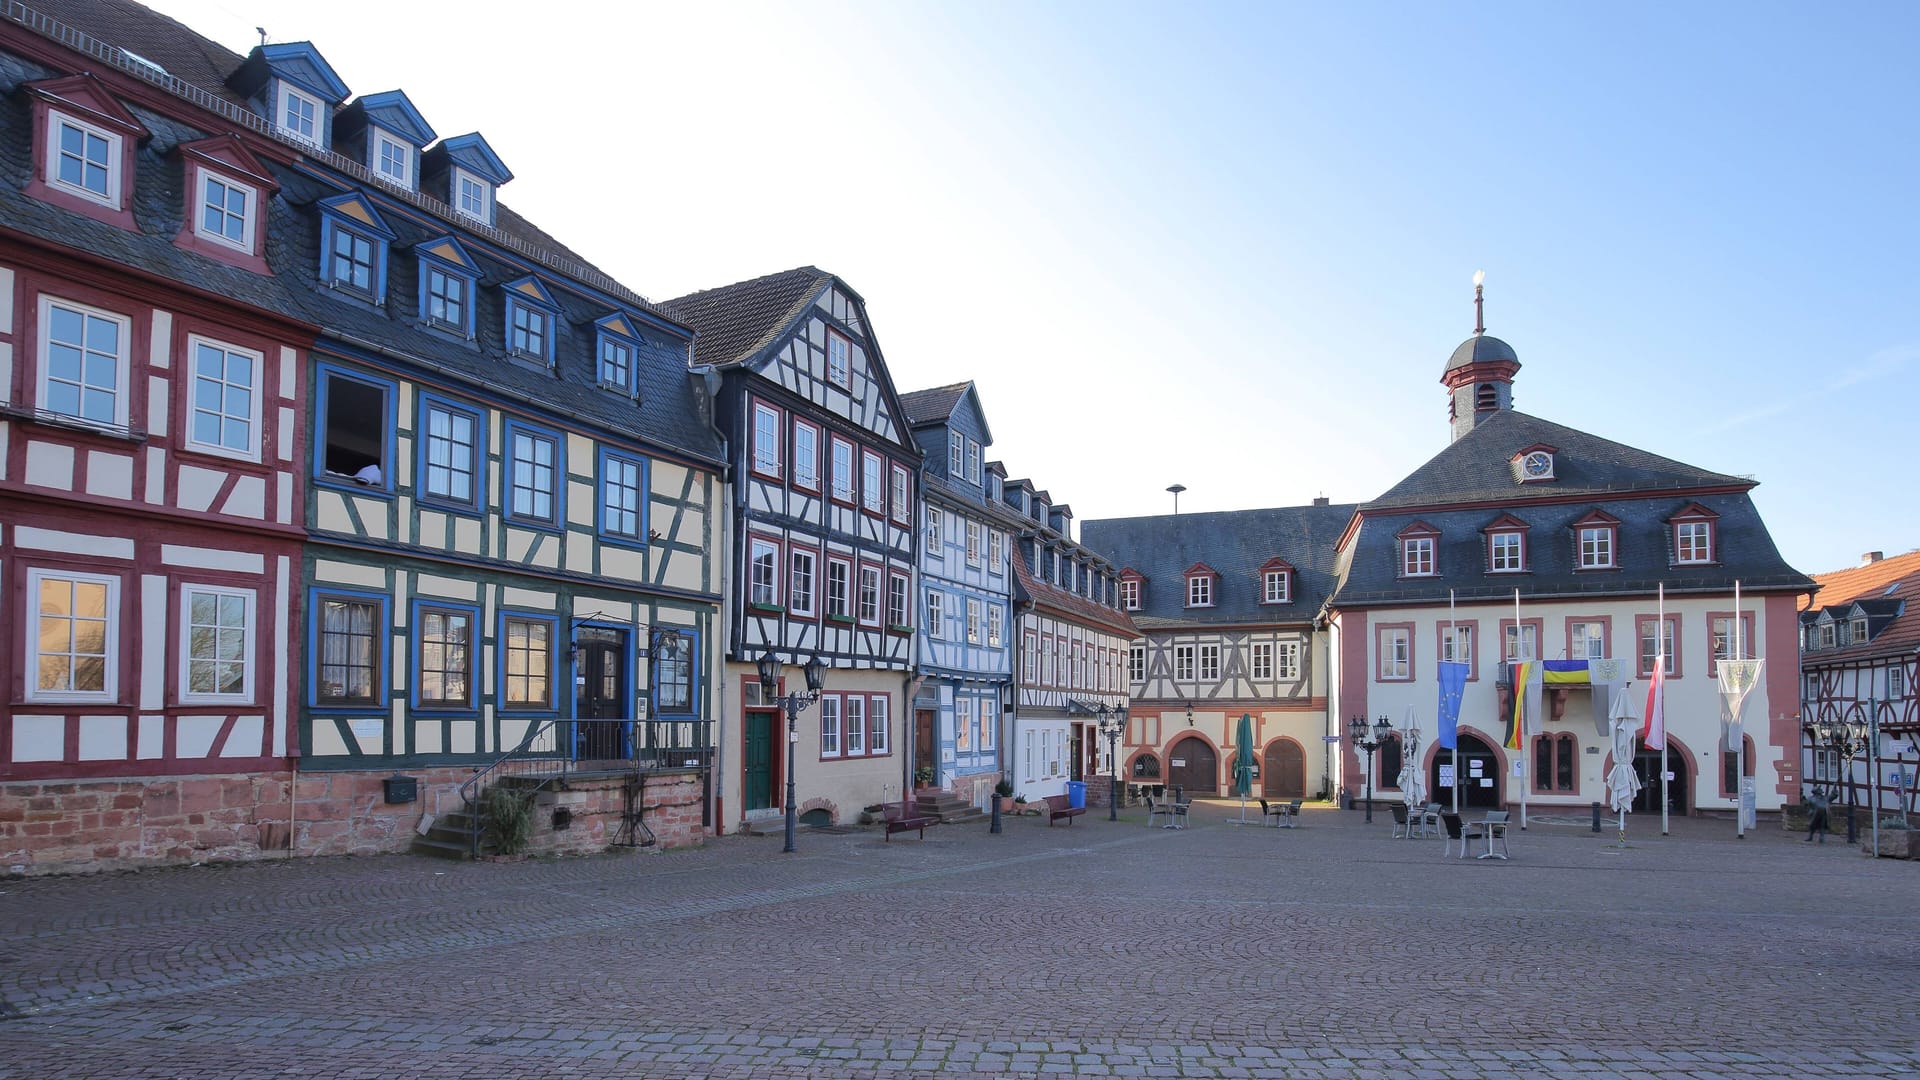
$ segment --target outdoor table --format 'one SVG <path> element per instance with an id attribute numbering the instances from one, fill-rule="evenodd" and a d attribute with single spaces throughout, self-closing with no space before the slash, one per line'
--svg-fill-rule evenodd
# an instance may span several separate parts
<path id="1" fill-rule="evenodd" d="M 1509 857 L 1506 851 L 1506 833 L 1510 822 L 1503 816 L 1497 819 L 1490 816 L 1475 824 L 1485 837 L 1487 849 L 1484 853 L 1477 855 L 1476 859 L 1498 858 L 1506 861 Z M 1493 851 L 1496 837 L 1500 840 L 1502 850 L 1498 852 Z"/>

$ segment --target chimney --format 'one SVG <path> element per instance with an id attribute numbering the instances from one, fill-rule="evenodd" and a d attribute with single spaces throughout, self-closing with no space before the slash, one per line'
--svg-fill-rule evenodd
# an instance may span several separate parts
<path id="1" fill-rule="evenodd" d="M 1325 507 L 1330 506 L 1330 501 L 1329 497 L 1323 496 L 1313 498 L 1312 505 L 1316 507 Z"/>
<path id="2" fill-rule="evenodd" d="M 1884 557 L 1883 551 L 1871 551 L 1864 553 L 1861 557 L 1861 565 L 1864 566 L 1873 564 L 1881 561 Z"/>

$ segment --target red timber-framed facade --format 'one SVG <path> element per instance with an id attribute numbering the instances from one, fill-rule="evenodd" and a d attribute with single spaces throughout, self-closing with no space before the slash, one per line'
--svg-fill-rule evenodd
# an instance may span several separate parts
<path id="1" fill-rule="evenodd" d="M 1813 576 L 1821 589 L 1800 612 L 1800 649 L 1802 749 L 1806 785 L 1835 796 L 1836 805 L 1877 806 L 1883 813 L 1920 811 L 1920 698 L 1914 683 L 1920 676 L 1920 612 L 1914 605 L 1920 594 L 1920 550 L 1889 557 L 1877 551 L 1864 554 L 1858 566 Z M 1808 727 L 1823 724 L 1866 724 L 1870 741 L 1877 732 L 1879 743 L 1848 759 Z"/>
<path id="2" fill-rule="evenodd" d="M 268 139 L 232 134 L 212 116 L 117 66 L 57 44 L 27 24 L 0 20 L 0 45 L 17 72 L 0 90 L 35 120 L 0 140 L 0 155 L 34 182 L 0 192 L 0 688 L 0 862 L 36 870 L 77 865 L 116 866 L 252 853 L 284 836 L 295 733 L 303 486 L 298 460 L 311 326 L 284 316 L 277 283 L 262 271 L 264 205 L 273 192 L 262 162 L 293 157 Z M 216 220 L 222 251 L 212 256 L 193 191 L 233 191 L 231 228 Z M 255 809 L 261 801 L 281 806 L 279 826 Z"/>

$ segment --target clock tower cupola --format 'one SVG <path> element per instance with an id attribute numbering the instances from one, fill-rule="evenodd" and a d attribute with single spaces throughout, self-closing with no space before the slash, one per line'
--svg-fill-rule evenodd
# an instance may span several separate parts
<path id="1" fill-rule="evenodd" d="M 1512 409 L 1512 380 L 1521 365 L 1513 348 L 1505 342 L 1485 333 L 1483 300 L 1484 270 L 1474 274 L 1475 300 L 1475 326 L 1473 335 L 1452 352 L 1441 379 L 1450 394 L 1450 438 L 1455 441 L 1498 411 Z"/>

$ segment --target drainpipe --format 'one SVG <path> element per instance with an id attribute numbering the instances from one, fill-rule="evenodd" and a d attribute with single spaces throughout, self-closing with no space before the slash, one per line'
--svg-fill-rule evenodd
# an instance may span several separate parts
<path id="1" fill-rule="evenodd" d="M 718 687 L 714 700 L 712 774 L 714 778 L 709 804 L 715 836 L 726 835 L 726 825 L 723 817 L 726 768 L 725 735 L 729 729 L 725 721 L 728 696 L 728 681 L 725 669 L 727 647 L 724 640 L 731 640 L 733 592 L 723 584 L 731 577 L 724 571 L 731 558 L 733 513 L 730 509 L 720 515 L 718 558 L 709 553 L 709 559 L 721 567 L 720 611 L 715 633 L 710 635 L 709 657 Z M 697 365 L 690 369 L 704 395 L 705 424 L 720 443 L 723 465 L 719 472 L 720 489 L 718 501 L 724 508 L 733 489 L 730 449 L 727 436 L 716 423 L 716 404 L 723 380 L 721 373 L 711 365 Z"/>

